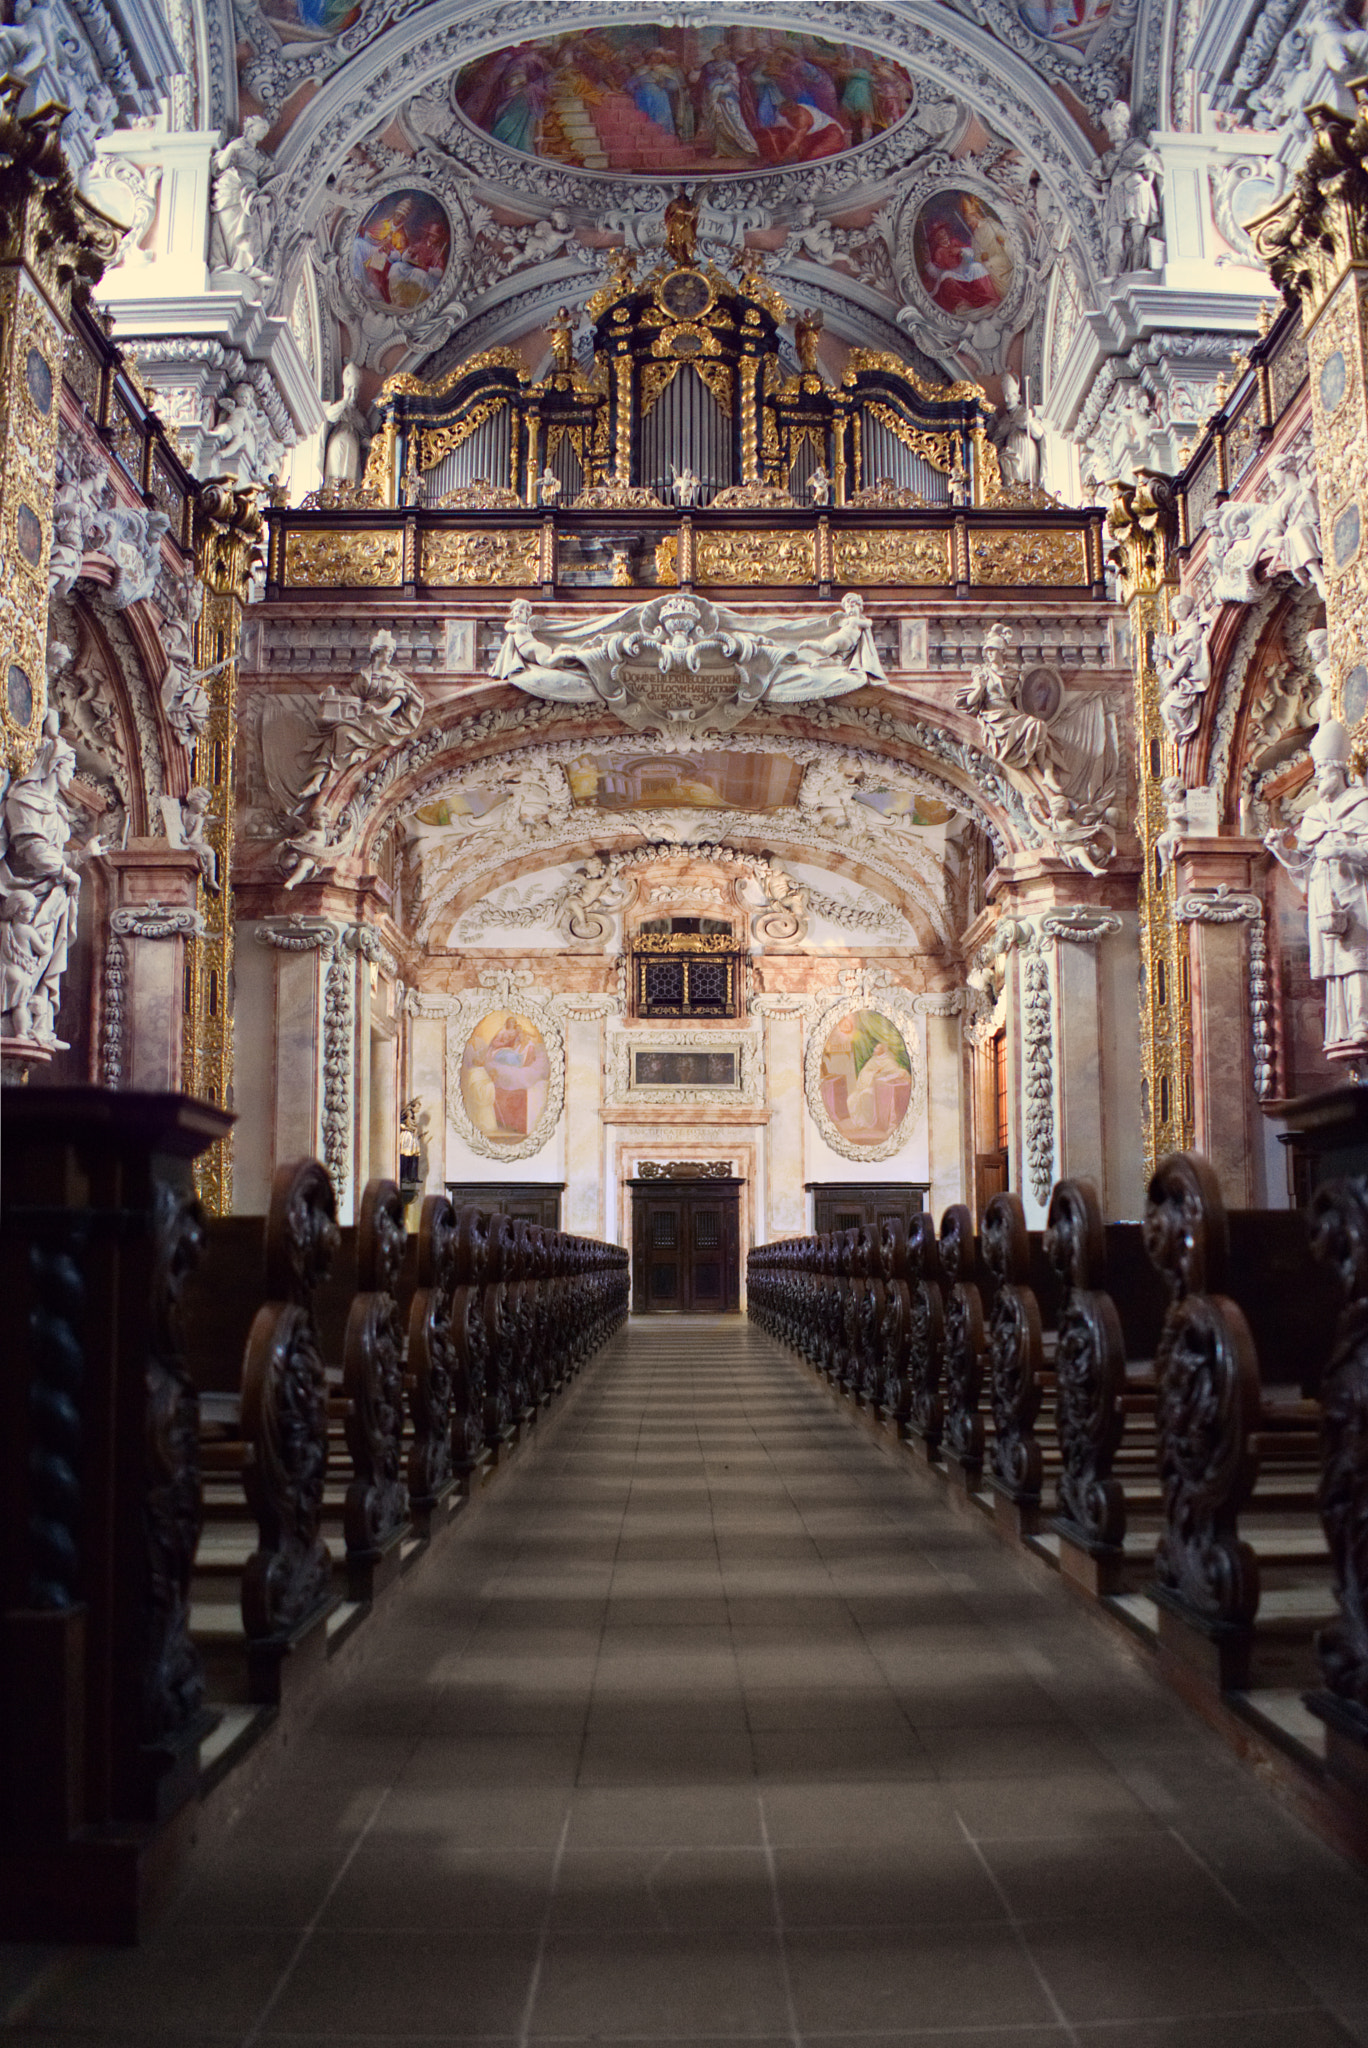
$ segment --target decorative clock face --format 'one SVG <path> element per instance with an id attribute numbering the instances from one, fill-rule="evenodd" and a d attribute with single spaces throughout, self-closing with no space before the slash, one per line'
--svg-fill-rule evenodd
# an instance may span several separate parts
<path id="1" fill-rule="evenodd" d="M 673 273 L 663 281 L 658 292 L 659 301 L 672 316 L 682 320 L 699 318 L 712 303 L 713 291 L 706 279 L 698 271 L 682 270 Z"/>

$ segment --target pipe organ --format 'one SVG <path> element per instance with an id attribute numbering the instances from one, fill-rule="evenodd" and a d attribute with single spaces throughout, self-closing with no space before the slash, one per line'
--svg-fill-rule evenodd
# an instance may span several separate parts
<path id="1" fill-rule="evenodd" d="M 753 267 L 735 280 L 695 257 L 691 237 L 676 237 L 673 251 L 639 278 L 626 257 L 586 307 L 592 326 L 592 360 L 576 358 L 569 313 L 557 316 L 549 373 L 535 381 L 512 349 L 490 349 L 431 383 L 407 373 L 391 378 L 380 395 L 381 423 L 366 481 L 383 504 L 419 501 L 428 509 L 474 508 L 482 493 L 491 505 L 532 507 L 552 495 L 566 509 L 695 504 L 702 508 L 778 509 L 814 503 L 942 507 L 989 504 L 1002 494 L 997 462 L 986 429 L 991 410 L 975 385 L 933 386 L 893 356 L 855 349 L 838 386 L 828 382 L 816 365 L 818 318 L 800 313 L 795 324 L 796 362 L 780 337 L 790 309 Z M 552 494 L 542 484 L 548 470 L 557 482 Z"/>

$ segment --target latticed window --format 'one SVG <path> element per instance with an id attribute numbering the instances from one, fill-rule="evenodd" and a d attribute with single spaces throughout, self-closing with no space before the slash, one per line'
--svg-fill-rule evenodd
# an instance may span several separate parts
<path id="1" fill-rule="evenodd" d="M 637 1016 L 657 1018 L 725 1018 L 738 1014 L 741 956 L 725 926 L 721 931 L 644 929 L 634 937 L 632 952 L 632 982 Z M 712 921 L 688 920 L 692 928 Z"/>

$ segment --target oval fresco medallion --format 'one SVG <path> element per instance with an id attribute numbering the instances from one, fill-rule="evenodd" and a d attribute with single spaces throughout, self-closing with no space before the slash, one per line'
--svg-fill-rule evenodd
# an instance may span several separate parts
<path id="1" fill-rule="evenodd" d="M 648 22 L 601 26 L 519 44 L 480 58 L 459 73 L 454 98 L 468 121 L 507 149 L 593 170 L 678 179 L 681 175 L 750 172 L 814 161 L 865 144 L 902 121 L 916 100 L 912 77 L 899 65 L 858 46 L 791 31 L 744 26 L 667 25 Z"/>
<path id="2" fill-rule="evenodd" d="M 462 1056 L 460 1079 L 461 1100 L 472 1125 L 491 1145 L 522 1145 L 534 1131 L 547 1106 L 551 1062 L 540 1029 L 527 1017 L 501 1009 L 484 1017 L 469 1035 Z"/>
<path id="3" fill-rule="evenodd" d="M 836 1130 L 850 1145 L 883 1145 L 894 1136 L 911 1106 L 913 1076 L 907 1045 L 896 1024 L 876 1010 L 858 1010 L 837 1018 L 823 1045 L 819 1077 L 822 1101 Z"/>
<path id="4" fill-rule="evenodd" d="M 405 312 L 424 306 L 435 294 L 444 280 L 451 247 L 451 226 L 444 207 L 430 193 L 414 188 L 399 188 L 376 202 L 358 225 L 353 239 L 352 264 L 353 278 L 365 298 L 373 304 Z"/>
<path id="5" fill-rule="evenodd" d="M 1019 0 L 1019 14 L 1023 22 L 1038 35 L 1054 42 L 1076 47 L 1087 46 L 1111 13 L 1111 0 Z"/>
<path id="6" fill-rule="evenodd" d="M 914 226 L 913 249 L 920 282 L 929 299 L 945 314 L 968 320 L 982 319 L 996 311 L 1010 297 L 1015 275 L 1015 259 L 1003 221 L 993 207 L 977 193 L 960 187 L 935 191 L 922 206 Z"/>

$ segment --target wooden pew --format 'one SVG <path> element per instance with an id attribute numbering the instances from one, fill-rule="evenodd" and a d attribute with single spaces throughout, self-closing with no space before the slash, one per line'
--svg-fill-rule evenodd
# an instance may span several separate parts
<path id="1" fill-rule="evenodd" d="M 327 1386 L 312 1299 L 329 1268 L 338 1240 L 332 1184 L 318 1161 L 304 1160 L 276 1168 L 264 1228 L 260 1219 L 229 1219 L 207 1226 L 205 1256 L 185 1293 L 186 1356 L 205 1409 L 200 1454 L 205 1480 L 239 1480 L 258 1536 L 240 1571 L 240 1637 L 221 1610 L 202 1639 L 217 1697 L 272 1703 L 322 1656 L 327 1619 L 337 1604 L 331 1557 L 321 1531 L 328 1458 Z M 239 1575 L 231 1528 L 215 1523 L 226 1557 L 196 1556 L 197 1578 Z M 237 1385 L 230 1385 L 230 1345 L 237 1345 Z"/>
<path id="2" fill-rule="evenodd" d="M 999 1516 L 1012 1534 L 1034 1533 L 1040 1503 L 1045 1454 L 1035 1429 L 1045 1391 L 1044 1344 L 1040 1300 L 1031 1279 L 1040 1277 L 1040 1261 L 1035 1258 L 1020 1196 L 1003 1191 L 991 1199 L 984 1213 L 980 1235 L 982 1262 L 994 1283 L 985 1329 L 986 1364 L 993 1429 L 989 1452 L 990 1478 Z"/>
<path id="3" fill-rule="evenodd" d="M 1312 1255 L 1333 1278 L 1343 1305 L 1321 1385 L 1322 1457 L 1317 1503 L 1329 1554 L 1337 1612 L 1317 1636 L 1318 1681 L 1305 1702 L 1326 1726 L 1326 1767 L 1332 1778 L 1350 1786 L 1363 1808 L 1368 1808 L 1368 1377 L 1368 1184 L 1359 1178 L 1327 1182 L 1315 1191 L 1307 1213 Z"/>
<path id="4" fill-rule="evenodd" d="M 1158 1394 L 1156 1421 L 1164 1520 L 1153 1575 L 1161 1651 L 1208 1684 L 1235 1691 L 1272 1676 L 1283 1683 L 1309 1665 L 1314 1619 L 1314 1584 L 1260 1616 L 1261 1592 L 1273 1566 L 1289 1578 L 1315 1579 L 1316 1552 L 1304 1543 L 1322 1451 L 1319 1390 L 1330 1356 L 1338 1305 L 1331 1273 L 1312 1259 L 1305 1219 L 1295 1212 L 1226 1212 L 1211 1166 L 1197 1155 L 1173 1155 L 1159 1164 L 1148 1191 L 1145 1221 L 1146 1248 L 1172 1292 L 1156 1363 Z M 1242 1524 L 1253 1505 L 1269 1525 L 1261 1559 Z M 1287 1516 L 1301 1516 L 1301 1526 L 1286 1527 Z M 1324 1608 L 1331 1606 L 1326 1571 Z"/>
<path id="5" fill-rule="evenodd" d="M 1146 1252 L 1141 1224 L 1104 1222 L 1096 1189 L 1089 1180 L 1073 1179 L 1059 1182 L 1052 1193 L 1044 1245 L 1057 1285 L 1055 1349 L 1055 1431 L 1059 1458 L 1052 1529 L 1058 1540 L 1061 1569 L 1072 1581 L 1095 1595 L 1118 1595 L 1126 1585 L 1126 1536 L 1138 1507 L 1155 1525 L 1148 1556 L 1157 1542 L 1159 1498 L 1152 1437 L 1156 1395 L 1154 1363 L 1168 1301 L 1168 1291 Z M 1122 1459 L 1123 1443 L 1133 1446 L 1132 1456 Z"/>

